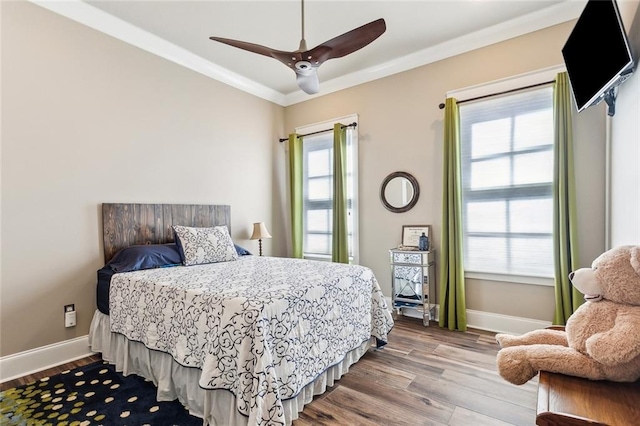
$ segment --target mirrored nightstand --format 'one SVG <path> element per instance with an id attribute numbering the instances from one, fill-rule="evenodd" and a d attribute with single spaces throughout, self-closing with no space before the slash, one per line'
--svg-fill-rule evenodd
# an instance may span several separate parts
<path id="1" fill-rule="evenodd" d="M 435 320 L 436 287 L 435 274 L 435 251 L 418 251 L 390 249 L 390 257 L 392 288 L 392 305 L 398 314 L 403 314 L 404 310 L 411 309 L 422 313 L 424 326 L 428 326 L 430 320 Z"/>

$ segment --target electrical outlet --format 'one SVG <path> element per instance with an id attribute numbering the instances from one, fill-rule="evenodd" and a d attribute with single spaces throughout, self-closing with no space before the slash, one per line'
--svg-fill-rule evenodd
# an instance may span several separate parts
<path id="1" fill-rule="evenodd" d="M 74 304 L 70 304 L 64 306 L 65 327 L 69 328 L 70 327 L 74 327 L 76 324 L 76 315 L 75 306 Z"/>

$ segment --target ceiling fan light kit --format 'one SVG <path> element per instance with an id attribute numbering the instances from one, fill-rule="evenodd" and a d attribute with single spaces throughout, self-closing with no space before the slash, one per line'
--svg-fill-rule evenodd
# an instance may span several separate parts
<path id="1" fill-rule="evenodd" d="M 386 25 L 384 19 L 378 19 L 334 38 L 308 50 L 304 34 L 304 0 L 301 0 L 301 11 L 302 35 L 298 50 L 290 52 L 280 51 L 256 44 L 242 41 L 218 37 L 210 37 L 211 40 L 226 44 L 231 46 L 255 53 L 274 58 L 293 70 L 296 74 L 296 80 L 299 88 L 308 94 L 319 93 L 319 82 L 317 72 L 318 67 L 327 60 L 342 57 L 361 49 L 375 40 L 386 31 Z"/>

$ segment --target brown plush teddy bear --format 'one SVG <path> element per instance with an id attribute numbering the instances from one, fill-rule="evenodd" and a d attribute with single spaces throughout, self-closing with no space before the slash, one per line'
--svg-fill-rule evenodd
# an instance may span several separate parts
<path id="1" fill-rule="evenodd" d="M 585 297 L 586 302 L 569 317 L 564 331 L 548 329 L 537 330 L 518 336 L 497 333 L 496 338 L 501 347 L 497 357 L 497 365 L 500 375 L 509 382 L 519 385 L 526 383 L 540 371 L 546 371 L 597 380 L 607 380 L 621 382 L 632 382 L 640 379 L 640 246 L 621 246 L 605 252 L 594 261 L 591 268 L 578 269 L 570 275 L 571 282 Z"/>

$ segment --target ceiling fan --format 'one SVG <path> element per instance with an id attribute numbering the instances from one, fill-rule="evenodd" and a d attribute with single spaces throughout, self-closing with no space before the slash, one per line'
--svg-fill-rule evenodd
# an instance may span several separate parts
<path id="1" fill-rule="evenodd" d="M 386 25 L 384 19 L 378 19 L 334 38 L 308 50 L 304 34 L 304 0 L 301 0 L 301 17 L 302 35 L 298 50 L 289 52 L 273 49 L 260 45 L 242 41 L 218 37 L 210 37 L 210 39 L 219 42 L 251 52 L 274 58 L 284 64 L 295 72 L 298 86 L 305 92 L 309 94 L 316 94 L 319 90 L 319 84 L 317 69 L 321 64 L 330 59 L 343 57 L 364 47 L 376 39 L 386 31 Z"/>

